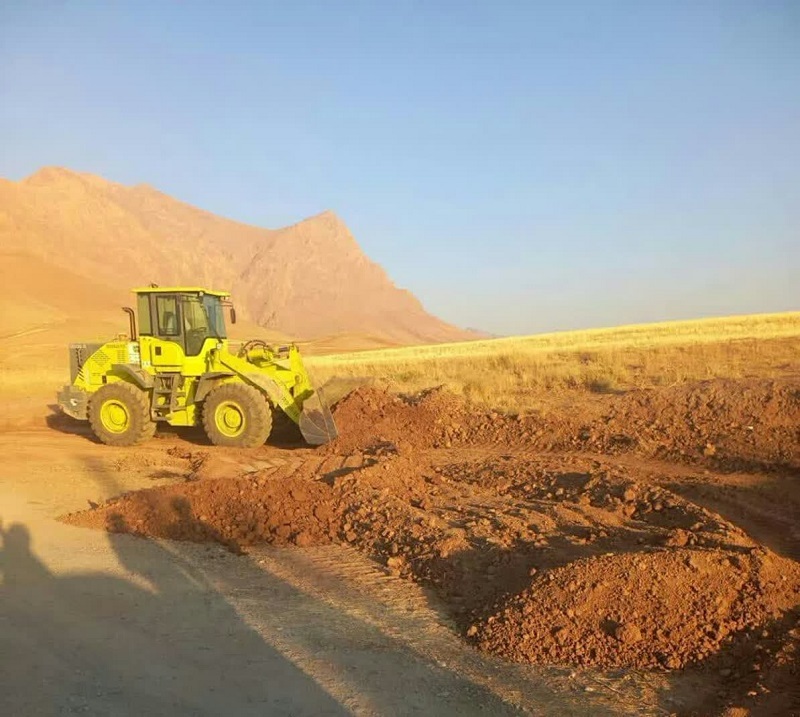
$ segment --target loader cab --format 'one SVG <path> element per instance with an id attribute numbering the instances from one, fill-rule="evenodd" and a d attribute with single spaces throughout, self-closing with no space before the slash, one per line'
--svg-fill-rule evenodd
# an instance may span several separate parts
<path id="1" fill-rule="evenodd" d="M 157 368 L 182 367 L 185 359 L 204 356 L 208 349 L 227 339 L 227 333 L 224 314 L 225 306 L 230 306 L 229 294 L 192 287 L 149 287 L 145 289 L 136 289 L 139 324 L 138 332 L 143 364 L 148 363 Z M 232 320 L 234 315 L 231 309 Z"/>

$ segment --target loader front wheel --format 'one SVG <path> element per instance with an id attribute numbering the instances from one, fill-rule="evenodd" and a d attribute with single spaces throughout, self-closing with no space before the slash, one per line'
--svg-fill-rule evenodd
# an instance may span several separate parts
<path id="1" fill-rule="evenodd" d="M 124 381 L 105 384 L 90 397 L 88 410 L 90 425 L 96 437 L 105 444 L 116 446 L 131 446 L 150 438 L 155 434 L 156 424 L 151 420 L 149 396 L 137 387 Z"/>
<path id="2" fill-rule="evenodd" d="M 256 447 L 265 443 L 272 429 L 271 410 L 267 401 L 258 389 L 243 383 L 228 383 L 220 386 L 211 392 L 205 400 L 202 413 L 204 429 L 211 443 L 218 446 Z"/>

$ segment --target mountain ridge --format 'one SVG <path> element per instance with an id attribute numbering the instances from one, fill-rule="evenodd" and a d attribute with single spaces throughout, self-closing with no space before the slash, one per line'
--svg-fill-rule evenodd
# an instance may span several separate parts
<path id="1" fill-rule="evenodd" d="M 474 333 L 454 327 L 429 314 L 411 292 L 396 286 L 383 268 L 366 256 L 342 219 L 330 208 L 286 227 L 269 229 L 222 217 L 173 197 L 148 184 L 124 185 L 92 174 L 59 167 L 44 167 L 18 182 L 0 178 L 0 251 L 25 253 L 101 284 L 134 286 L 154 282 L 164 285 L 190 283 L 231 290 L 243 314 L 265 328 L 280 330 L 304 339 L 343 333 L 377 335 L 397 343 L 422 343 L 474 339 Z"/>

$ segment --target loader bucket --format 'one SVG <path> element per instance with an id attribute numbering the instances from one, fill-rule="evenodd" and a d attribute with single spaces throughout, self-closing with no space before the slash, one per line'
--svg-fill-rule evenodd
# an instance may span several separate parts
<path id="1" fill-rule="evenodd" d="M 296 374 L 302 376 L 308 389 L 301 398 L 296 399 L 283 382 L 277 380 L 246 360 L 226 353 L 220 359 L 221 363 L 233 372 L 262 390 L 273 405 L 282 409 L 292 420 L 296 420 L 303 437 L 310 445 L 322 445 L 336 438 L 338 434 L 332 414 L 320 390 L 313 390 L 305 370 L 299 360 L 299 356 L 295 357 L 296 363 L 294 367 Z"/>
<path id="2" fill-rule="evenodd" d="M 298 426 L 305 441 L 314 446 L 322 445 L 336 438 L 338 433 L 331 411 L 321 398 L 319 390 L 303 401 L 303 409 L 300 415 Z"/>

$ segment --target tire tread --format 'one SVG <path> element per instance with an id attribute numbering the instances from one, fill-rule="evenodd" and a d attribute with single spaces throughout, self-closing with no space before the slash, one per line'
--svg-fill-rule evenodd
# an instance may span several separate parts
<path id="1" fill-rule="evenodd" d="M 256 447 L 265 443 L 272 431 L 272 413 L 269 403 L 259 390 L 247 383 L 226 383 L 212 390 L 204 402 L 202 410 L 202 422 L 206 435 L 214 446 Z M 245 411 L 247 424 L 245 432 L 240 436 L 232 437 L 226 436 L 217 429 L 213 416 L 215 407 L 224 400 L 236 400 Z"/>
<path id="2" fill-rule="evenodd" d="M 132 384 L 125 381 L 117 381 L 103 386 L 92 395 L 89 401 L 88 413 L 90 425 L 95 436 L 106 445 L 121 446 L 132 446 L 143 442 L 153 437 L 156 431 L 157 424 L 151 420 L 149 396 L 143 391 Z M 99 408 L 105 400 L 112 397 L 125 401 L 129 409 L 132 425 L 132 429 L 122 434 L 116 434 L 106 431 L 102 424 L 99 414 Z"/>

